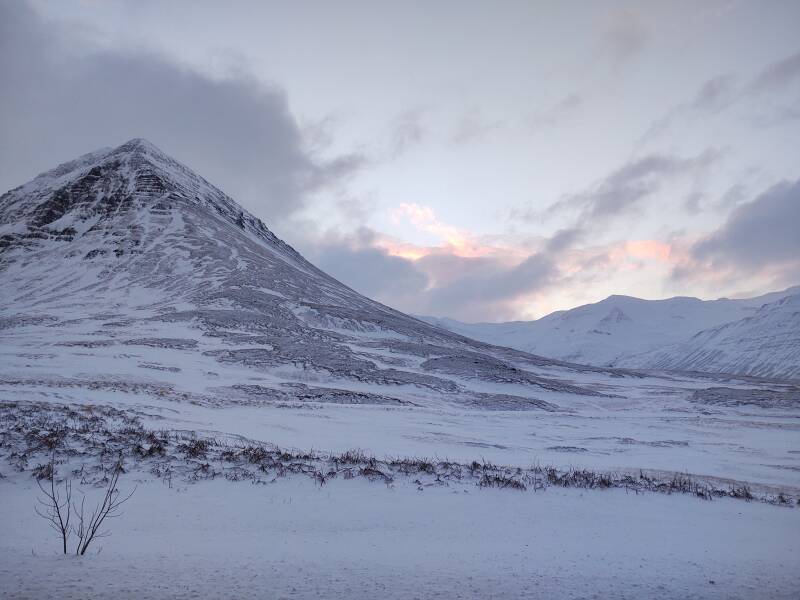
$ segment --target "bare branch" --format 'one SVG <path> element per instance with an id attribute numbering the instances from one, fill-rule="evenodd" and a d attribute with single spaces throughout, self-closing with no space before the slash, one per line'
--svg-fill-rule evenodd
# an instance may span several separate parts
<path id="1" fill-rule="evenodd" d="M 123 470 L 121 462 L 117 462 L 110 478 L 101 503 L 95 507 L 88 520 L 85 516 L 84 504 L 85 498 L 81 502 L 80 508 L 73 504 L 78 520 L 78 526 L 74 530 L 78 540 L 75 554 L 84 555 L 91 542 L 95 539 L 109 536 L 111 532 L 100 530 L 106 519 L 121 516 L 120 507 L 131 498 L 136 490 L 135 486 L 127 496 L 122 497 L 117 485 L 120 475 Z"/>
<path id="2" fill-rule="evenodd" d="M 50 463 L 50 485 L 48 489 L 42 484 L 41 480 L 37 480 L 37 484 L 43 496 L 36 499 L 43 508 L 34 507 L 36 514 L 47 521 L 51 528 L 58 532 L 62 540 L 63 553 L 67 554 L 67 543 L 70 532 L 70 527 L 72 487 L 70 479 L 65 479 L 64 484 L 63 500 L 56 482 L 57 478 L 55 450 L 53 450 Z"/>

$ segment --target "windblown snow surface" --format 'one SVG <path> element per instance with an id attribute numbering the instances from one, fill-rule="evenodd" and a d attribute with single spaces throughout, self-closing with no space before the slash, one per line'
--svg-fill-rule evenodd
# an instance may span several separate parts
<path id="1" fill-rule="evenodd" d="M 95 152 L 63 165 L 0 197 L 0 595 L 10 598 L 233 598 L 797 598 L 800 584 L 800 391 L 793 382 L 718 375 L 655 374 L 581 366 L 475 341 L 419 321 L 359 295 L 317 269 L 219 190 L 144 140 L 133 140 L 118 148 Z M 54 449 L 58 482 L 71 476 L 77 494 L 95 500 L 112 465 L 122 459 L 121 489 L 137 489 L 106 537 L 83 558 L 60 556 L 58 540 L 33 510 L 38 480 Z"/>

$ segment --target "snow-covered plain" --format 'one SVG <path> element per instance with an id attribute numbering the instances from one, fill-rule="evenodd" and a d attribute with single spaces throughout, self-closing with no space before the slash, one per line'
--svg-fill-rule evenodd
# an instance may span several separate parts
<path id="1" fill-rule="evenodd" d="M 723 599 L 796 598 L 800 583 L 800 511 L 734 500 L 707 502 L 684 496 L 636 495 L 619 490 L 592 492 L 564 489 L 525 493 L 500 490 L 394 487 L 358 480 L 333 482 L 320 488 L 307 480 L 289 480 L 263 486 L 219 481 L 169 488 L 161 482 L 141 482 L 123 516 L 114 522 L 112 537 L 102 540 L 102 552 L 81 558 L 58 556 L 53 536 L 31 510 L 33 483 L 28 479 L 2 484 L 3 514 L 15 517 L 0 519 L 0 593 L 9 598 L 213 598 L 603 598 Z M 122 484 L 129 487 L 137 477 L 130 475 Z"/>
<path id="2" fill-rule="evenodd" d="M 141 139 L 86 155 L 0 197 L 0 455 L 0 595 L 12 598 L 64 597 L 371 597 L 724 598 L 795 597 L 800 589 L 797 534 L 800 530 L 800 392 L 793 382 L 739 377 L 589 368 L 482 343 L 436 328 L 363 297 L 316 269 L 213 186 Z M 80 559 L 58 556 L 56 539 L 32 510 L 38 490 L 32 475 L 49 458 L 48 440 L 55 440 L 59 476 L 77 470 L 94 474 L 79 487 L 92 496 L 119 451 L 124 457 L 123 487 L 139 486 L 100 552 Z M 381 470 L 393 459 L 426 458 L 424 472 L 377 474 L 361 465 L 358 477 L 326 477 L 332 459 L 305 453 L 339 454 L 354 448 L 377 459 Z M 601 474 L 602 490 L 540 485 L 549 466 L 556 481 L 564 473 Z M 528 483 L 525 490 L 481 486 L 487 471 Z M 223 445 L 194 455 L 184 447 L 193 438 L 240 446 L 228 460 Z M 683 491 L 714 490 L 712 501 L 681 493 L 640 492 L 640 488 L 674 491 L 669 481 L 695 481 Z M 287 455 L 278 466 L 245 458 L 241 445 Z M 117 415 L 124 422 L 95 430 L 100 414 Z M 73 413 L 81 419 L 53 420 L 52 415 Z"/>

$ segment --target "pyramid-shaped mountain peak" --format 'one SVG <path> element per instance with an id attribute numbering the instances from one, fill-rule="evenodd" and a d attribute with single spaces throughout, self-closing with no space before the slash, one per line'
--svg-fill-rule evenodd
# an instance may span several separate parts
<path id="1" fill-rule="evenodd" d="M 417 403 L 419 394 L 443 394 L 454 402 L 550 409 L 554 407 L 532 395 L 542 392 L 597 395 L 593 390 L 539 372 L 544 366 L 567 372 L 583 371 L 584 367 L 555 365 L 546 359 L 469 340 L 421 322 L 363 296 L 316 268 L 217 188 L 143 139 L 133 139 L 114 149 L 97 151 L 65 164 L 0 198 L 0 269 L 6 306 L 14 306 L 15 315 L 47 315 L 50 323 L 66 321 L 67 343 L 121 345 L 128 339 L 145 339 L 145 346 L 191 353 L 205 365 L 196 375 L 210 390 L 219 388 L 218 373 L 225 369 L 235 373 L 223 393 L 242 396 L 247 402 L 307 394 L 339 401 L 403 404 Z M 485 389 L 505 381 L 509 389 L 498 396 Z M 87 340 L 79 335 L 81 331 L 93 332 Z M 253 377 L 262 384 L 242 384 Z M 311 391 L 308 381 L 319 382 Z"/>
<path id="2" fill-rule="evenodd" d="M 97 150 L 60 165 L 0 197 L 0 250 L 21 246 L 38 246 L 43 240 L 68 241 L 102 232 L 118 241 L 124 239 L 137 248 L 144 242 L 140 234 L 154 223 L 169 221 L 170 227 L 164 226 L 163 231 L 192 222 L 200 224 L 220 220 L 292 255 L 297 254 L 273 235 L 262 221 L 249 213 L 228 196 L 185 165 L 165 153 L 144 138 L 134 138 L 115 148 Z M 211 231 L 208 227 L 200 226 L 199 231 Z"/>

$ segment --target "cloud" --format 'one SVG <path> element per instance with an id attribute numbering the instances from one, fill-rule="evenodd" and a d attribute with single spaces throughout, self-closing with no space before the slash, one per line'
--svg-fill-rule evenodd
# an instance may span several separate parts
<path id="1" fill-rule="evenodd" d="M 420 246 L 400 242 L 366 227 L 362 227 L 351 233 L 330 232 L 303 241 L 303 252 L 313 263 L 362 294 L 410 313 L 420 314 L 445 315 L 466 320 L 508 319 L 518 317 L 522 306 L 528 306 L 532 296 L 554 286 L 559 281 L 560 273 L 555 248 L 544 242 L 538 252 L 500 245 L 481 245 L 477 239 L 464 246 L 449 243 L 443 236 L 438 246 Z M 424 206 L 411 205 L 402 212 L 414 215 L 423 226 L 441 227 L 446 234 L 450 226 L 440 223 Z"/>
<path id="2" fill-rule="evenodd" d="M 533 116 L 530 121 L 530 126 L 535 129 L 553 126 L 574 114 L 584 103 L 584 98 L 579 94 L 573 93 L 564 97 L 551 107 Z"/>
<path id="3" fill-rule="evenodd" d="M 662 189 L 665 183 L 680 177 L 695 175 L 704 170 L 719 158 L 719 151 L 709 150 L 695 157 L 689 158 L 681 158 L 669 155 L 652 154 L 630 161 L 587 190 L 566 196 L 547 209 L 547 213 L 553 214 L 566 211 L 578 213 L 577 222 L 582 227 L 626 213 L 635 208 L 645 199 Z"/>
<path id="4" fill-rule="evenodd" d="M 749 202 L 737 206 L 724 224 L 714 231 L 688 245 L 671 271 L 671 280 L 682 286 L 689 284 L 706 288 L 711 294 L 723 289 L 748 293 L 755 289 L 775 289 L 797 284 L 800 280 L 800 238 L 797 234 L 797 224 L 800 220 L 800 180 L 792 182 L 782 182 L 768 189 Z"/>
<path id="5" fill-rule="evenodd" d="M 363 294 L 392 305 L 402 304 L 425 290 L 429 284 L 428 276 L 417 267 L 414 262 L 398 256 L 393 256 L 385 249 L 375 244 L 379 235 L 365 226 L 348 235 L 328 234 L 324 239 L 310 246 L 309 257 L 321 269 Z"/>
<path id="6" fill-rule="evenodd" d="M 684 118 L 695 118 L 719 112 L 725 109 L 738 99 L 739 93 L 735 78 L 729 74 L 723 74 L 708 79 L 701 85 L 692 100 L 676 105 L 663 116 L 652 123 L 648 129 L 637 142 L 638 147 L 662 134 L 672 126 L 678 120 Z"/>
<path id="7" fill-rule="evenodd" d="M 799 52 L 785 58 L 767 65 L 751 82 L 747 87 L 747 91 L 751 93 L 758 94 L 766 92 L 781 91 L 785 89 L 795 81 L 800 81 L 800 52 Z"/>
<path id="8" fill-rule="evenodd" d="M 701 112 L 717 111 L 722 109 L 729 105 L 735 98 L 736 86 L 736 80 L 732 74 L 722 74 L 707 80 L 701 85 L 694 98 L 687 106 L 689 110 Z"/>
<path id="9" fill-rule="evenodd" d="M 603 45 L 604 53 L 611 59 L 612 63 L 618 66 L 629 61 L 641 53 L 648 43 L 648 33 L 640 16 L 637 12 L 626 8 L 614 11 L 610 16 L 603 37 Z"/>
<path id="10" fill-rule="evenodd" d="M 508 264 L 498 258 L 474 257 L 461 257 L 449 254 L 426 256 L 418 261 L 419 267 L 430 274 L 433 284 L 424 297 L 424 311 L 438 316 L 456 314 L 457 318 L 469 320 L 488 320 L 513 318 L 517 313 L 515 302 L 536 292 L 540 292 L 555 284 L 559 276 L 558 268 L 553 257 L 546 253 L 536 253 L 518 263 Z"/>
<path id="11" fill-rule="evenodd" d="M 611 293 L 609 281 L 636 272 L 642 277 L 654 269 L 666 276 L 683 255 L 680 243 L 651 239 L 623 240 L 608 244 L 586 247 L 578 244 L 590 238 L 587 231 L 579 229 L 564 229 L 545 239 L 511 239 L 479 240 L 466 251 L 443 241 L 439 246 L 420 246 L 400 242 L 365 227 L 350 234 L 328 234 L 309 242 L 303 253 L 324 270 L 358 291 L 384 303 L 409 313 L 451 317 L 466 321 L 491 321 L 517 319 L 525 315 L 542 314 L 560 307 L 552 304 L 552 296 L 568 292 L 585 299 L 587 295 L 577 290 L 601 287 Z M 420 216 L 435 218 L 422 207 L 418 207 Z"/>
<path id="12" fill-rule="evenodd" d="M 266 85 L 239 71 L 220 81 L 176 64 L 152 52 L 99 51 L 66 26 L 43 20 L 24 3 L 0 3 L 0 131 L 0 186 L 3 190 L 22 183 L 39 172 L 90 150 L 118 144 L 134 137 L 145 137 L 197 171 L 270 223 L 286 219 L 306 206 L 310 192 L 334 185 L 363 166 L 363 158 L 357 154 L 326 160 L 308 149 L 302 131 L 291 114 L 285 93 L 278 87 Z"/>
<path id="13" fill-rule="evenodd" d="M 585 231 L 577 227 L 573 228 L 563 229 L 557 231 L 548 241 L 545 248 L 550 252 L 558 253 L 572 247 L 578 242 L 585 237 L 586 233 Z"/>
<path id="14" fill-rule="evenodd" d="M 412 147 L 422 142 L 428 136 L 428 131 L 423 123 L 427 111 L 422 108 L 413 108 L 405 111 L 396 117 L 394 122 L 391 143 L 391 154 L 392 158 L 397 158 L 406 152 Z"/>
<path id="15" fill-rule="evenodd" d="M 674 106 L 665 115 L 654 121 L 637 143 L 640 146 L 662 134 L 680 119 L 694 119 L 719 113 L 739 103 L 757 100 L 766 94 L 778 94 L 787 90 L 794 83 L 800 81 L 800 52 L 768 64 L 746 83 L 742 84 L 731 74 L 721 74 L 704 81 L 692 100 Z M 800 110 L 793 105 L 785 106 L 769 107 L 766 115 L 762 114 L 753 119 L 754 123 L 759 126 L 779 125 L 800 118 Z"/>
<path id="16" fill-rule="evenodd" d="M 461 256 L 448 247 L 406 249 L 407 253 L 396 254 L 397 247 L 375 231 L 364 227 L 351 234 L 340 235 L 329 233 L 321 239 L 309 244 L 304 253 L 322 269 L 362 294 L 405 311 L 417 314 L 445 315 L 466 320 L 508 319 L 517 316 L 515 302 L 531 293 L 545 288 L 555 280 L 558 270 L 552 257 L 546 253 L 533 254 L 522 259 L 494 256 Z"/>
<path id="17" fill-rule="evenodd" d="M 502 121 L 494 121 L 486 119 L 478 110 L 472 110 L 463 115 L 457 124 L 449 140 L 455 144 L 465 144 L 484 139 L 503 125 Z"/>
<path id="18" fill-rule="evenodd" d="M 800 179 L 793 182 L 782 182 L 772 187 L 750 202 L 736 208 L 725 223 L 716 231 L 694 245 L 691 251 L 692 257 L 700 262 L 719 267 L 734 267 L 748 271 L 785 265 L 796 268 L 800 263 L 800 236 L 797 231 L 800 220 Z"/>

